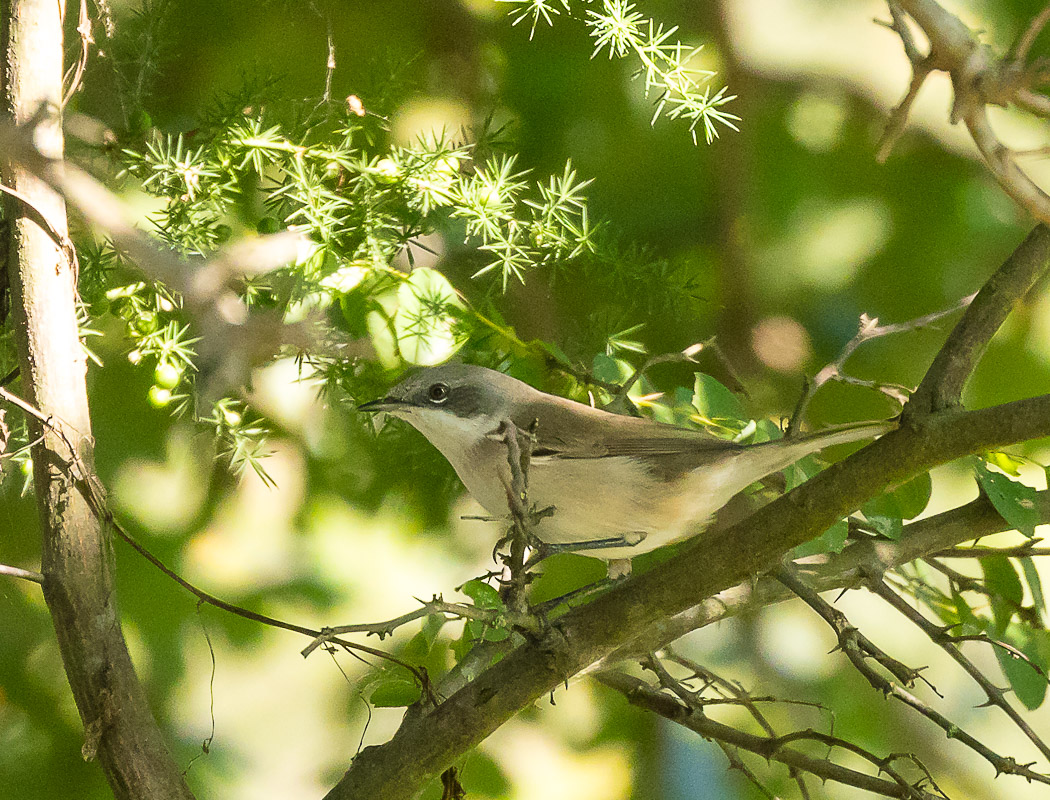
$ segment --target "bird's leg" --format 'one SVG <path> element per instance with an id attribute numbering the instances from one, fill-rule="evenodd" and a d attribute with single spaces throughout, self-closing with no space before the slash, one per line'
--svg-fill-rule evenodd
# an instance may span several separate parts
<path id="1" fill-rule="evenodd" d="M 646 537 L 646 532 L 632 531 L 618 536 L 601 539 L 573 542 L 557 543 L 539 542 L 533 549 L 533 553 L 525 564 L 526 570 L 553 555 L 568 552 L 583 552 L 614 547 L 634 547 L 643 541 Z M 616 578 L 630 574 L 630 558 L 623 558 L 610 561 L 610 577 Z M 613 574 L 612 565 L 617 565 L 616 574 Z M 623 561 L 628 565 L 623 569 Z"/>

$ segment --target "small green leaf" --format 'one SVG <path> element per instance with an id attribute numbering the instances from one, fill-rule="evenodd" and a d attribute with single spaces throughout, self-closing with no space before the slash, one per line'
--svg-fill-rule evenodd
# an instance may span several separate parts
<path id="1" fill-rule="evenodd" d="M 909 520 L 914 518 L 924 511 L 929 502 L 932 491 L 932 481 L 930 475 L 927 471 L 919 475 L 897 488 L 891 493 L 898 505 L 898 510 L 902 518 Z"/>
<path id="2" fill-rule="evenodd" d="M 721 419 L 741 419 L 744 415 L 742 405 L 736 396 L 727 388 L 714 378 L 703 373 L 696 373 L 692 401 L 693 406 L 704 419 L 713 421 Z"/>
<path id="3" fill-rule="evenodd" d="M 592 370 L 594 377 L 603 382 L 617 384 L 621 381 L 621 375 L 620 362 L 611 356 L 601 353 L 597 353 L 592 360 Z"/>
<path id="4" fill-rule="evenodd" d="M 786 483 L 785 491 L 791 491 L 820 472 L 822 467 L 813 455 L 808 455 L 791 465 L 785 471 Z"/>
<path id="5" fill-rule="evenodd" d="M 873 526 L 878 533 L 892 540 L 899 540 L 903 531 L 903 518 L 900 501 L 891 493 L 874 498 L 863 506 L 862 510 L 866 520 Z"/>
<path id="6" fill-rule="evenodd" d="M 419 700 L 421 695 L 421 688 L 415 683 L 398 679 L 385 680 L 377 684 L 370 695 L 370 701 L 374 707 L 399 707 L 411 705 Z"/>
<path id="7" fill-rule="evenodd" d="M 403 659 L 413 664 L 417 664 L 425 660 L 430 653 L 446 618 L 442 615 L 432 614 L 426 617 L 422 629 L 410 639 L 401 655 Z"/>
<path id="8" fill-rule="evenodd" d="M 1020 477 L 1020 468 L 1024 462 L 1008 453 L 1000 451 L 992 451 L 983 454 L 983 458 L 987 463 L 996 467 L 1008 475 L 1015 477 Z"/>
<path id="9" fill-rule="evenodd" d="M 822 553 L 840 553 L 845 546 L 848 536 L 849 529 L 847 520 L 843 519 L 837 522 L 818 537 L 795 548 L 792 552 L 794 559 Z"/>
<path id="10" fill-rule="evenodd" d="M 976 477 L 981 487 L 1003 519 L 1021 533 L 1030 538 L 1035 536 L 1035 527 L 1041 522 L 1037 504 L 1037 494 L 1036 490 L 1001 473 L 992 471 L 983 460 L 973 459 Z"/>
<path id="11" fill-rule="evenodd" d="M 1028 710 L 1034 710 L 1042 704 L 1047 691 L 1047 680 L 1045 676 L 1047 665 L 1038 637 L 1047 635 L 1046 631 L 1034 631 L 1022 625 L 1011 625 L 1002 639 L 1023 653 L 1032 663 L 1001 647 L 994 646 L 995 653 L 1005 676 L 1018 699 Z M 1032 664 L 1036 665 L 1045 674 L 1040 674 Z"/>
<path id="12" fill-rule="evenodd" d="M 1001 634 L 1006 630 L 1013 615 L 1023 600 L 1023 587 L 1014 566 L 1007 557 L 997 555 L 980 559 L 986 587 L 991 593 L 990 599 L 995 620 L 995 630 Z"/>
<path id="13" fill-rule="evenodd" d="M 979 633 L 984 631 L 986 627 L 985 621 L 977 617 L 962 594 L 953 589 L 952 595 L 959 620 L 963 628 L 955 633 L 974 634 Z"/>
<path id="14" fill-rule="evenodd" d="M 1042 611 L 1046 611 L 1046 605 L 1039 573 L 1035 563 L 1032 557 L 1023 557 L 1018 559 L 1021 564 L 1025 577 L 1027 583 L 1033 599 L 1033 604 L 1036 609 Z"/>
<path id="15" fill-rule="evenodd" d="M 489 584 L 479 579 L 472 579 L 459 588 L 462 593 L 471 599 L 478 608 L 487 609 L 494 609 L 502 611 L 506 608 L 497 590 Z"/>

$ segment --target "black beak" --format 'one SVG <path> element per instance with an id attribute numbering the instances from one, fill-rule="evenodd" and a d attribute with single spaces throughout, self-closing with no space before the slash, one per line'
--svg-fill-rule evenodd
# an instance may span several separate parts
<path id="1" fill-rule="evenodd" d="M 403 402 L 392 397 L 388 397 L 364 403 L 356 407 L 358 411 L 371 412 L 376 412 L 385 411 L 398 406 L 403 405 Z"/>

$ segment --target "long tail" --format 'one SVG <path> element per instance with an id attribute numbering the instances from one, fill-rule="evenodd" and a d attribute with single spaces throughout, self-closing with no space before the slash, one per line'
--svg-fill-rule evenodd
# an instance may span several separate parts
<path id="1" fill-rule="evenodd" d="M 734 460 L 737 468 L 734 472 L 739 491 L 754 482 L 783 469 L 810 454 L 832 446 L 878 437 L 897 428 L 896 422 L 880 422 L 842 426 L 788 439 L 782 439 L 744 448 Z"/>

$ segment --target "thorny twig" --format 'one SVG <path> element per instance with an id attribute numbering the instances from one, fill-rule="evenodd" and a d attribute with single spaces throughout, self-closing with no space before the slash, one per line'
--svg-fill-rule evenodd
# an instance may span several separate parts
<path id="1" fill-rule="evenodd" d="M 876 389 L 903 406 L 907 401 L 909 390 L 903 386 L 863 380 L 846 375 L 843 371 L 845 364 L 855 351 L 866 342 L 880 337 L 923 329 L 967 307 L 975 297 L 976 293 L 964 297 L 948 308 L 899 323 L 880 325 L 878 318 L 863 314 L 860 319 L 857 334 L 844 346 L 836 359 L 825 366 L 807 383 L 789 423 L 786 435 L 790 437 L 798 433 L 804 420 L 805 411 L 812 398 L 822 386 L 832 380 Z"/>
<path id="2" fill-rule="evenodd" d="M 642 664 L 654 672 L 663 687 L 670 689 L 680 696 L 684 703 L 697 705 L 701 708 L 718 703 L 729 703 L 744 706 L 769 738 L 777 737 L 776 731 L 758 707 L 758 702 L 777 702 L 775 698 L 754 698 L 741 686 L 726 680 L 700 665 L 665 649 L 660 655 L 653 655 Z M 661 663 L 661 659 L 670 661 L 691 671 L 696 678 L 705 682 L 705 688 L 713 686 L 722 697 L 717 699 L 701 698 L 699 692 L 681 693 L 684 684 L 674 679 Z M 765 789 L 737 757 L 734 749 L 724 742 L 715 740 L 730 761 L 732 768 L 740 769 L 756 786 Z M 804 800 L 808 800 L 809 793 L 802 774 L 797 767 L 788 766 L 790 777 L 794 780 Z"/>
<path id="3" fill-rule="evenodd" d="M 506 606 L 512 614 L 524 617 L 527 610 L 526 590 L 531 578 L 525 566 L 525 554 L 529 545 L 536 541 L 532 528 L 533 522 L 528 503 L 528 485 L 534 429 L 528 432 L 521 432 L 510 419 L 504 419 L 490 436 L 502 442 L 507 450 L 507 459 L 510 479 L 504 486 L 512 523 L 510 534 L 510 555 L 504 559 L 510 576 L 502 582 L 504 589 Z"/>
<path id="4" fill-rule="evenodd" d="M 479 620 L 486 622 L 495 622 L 499 614 L 495 609 L 483 609 L 472 605 L 446 602 L 436 595 L 431 601 L 422 603 L 420 608 L 392 619 L 376 623 L 358 623 L 323 628 L 319 637 L 302 651 L 303 657 L 307 656 L 334 636 L 352 633 L 363 633 L 377 636 L 381 641 L 401 626 L 434 614 L 459 618 Z"/>
<path id="5" fill-rule="evenodd" d="M 710 718 L 700 708 L 638 678 L 611 670 L 604 670 L 595 675 L 599 681 L 623 693 L 631 703 L 658 714 L 707 738 L 814 775 L 822 780 L 853 786 L 891 798 L 907 798 L 911 800 L 934 800 L 945 797 L 935 785 L 930 787 L 937 793 L 932 795 L 923 785 L 930 782 L 926 770 L 921 783 L 914 785 L 908 783 L 890 764 L 900 756 L 879 757 L 850 742 L 809 729 L 778 737 L 772 737 L 750 734 Z M 826 758 L 815 758 L 786 745 L 799 740 L 817 741 L 832 747 L 840 747 L 854 753 L 874 765 L 894 780 L 887 780 L 837 764 Z"/>
<path id="6" fill-rule="evenodd" d="M 1046 759 L 1050 762 L 1050 749 L 1021 716 L 1007 701 L 1005 691 L 992 683 L 974 663 L 964 655 L 958 645 L 960 638 L 951 636 L 946 630 L 933 623 L 888 586 L 883 580 L 881 576 L 867 575 L 867 588 L 886 602 L 917 627 L 956 661 L 959 665 L 983 690 L 987 698 L 987 705 L 993 705 L 1001 709 L 1021 732 L 1026 736 Z"/>
<path id="7" fill-rule="evenodd" d="M 1050 547 L 1039 547 L 1034 545 L 1042 539 L 1033 539 L 1024 544 L 1013 547 L 1000 547 L 978 546 L 955 547 L 931 553 L 930 558 L 982 558 L 994 556 L 1003 556 L 1017 558 L 1029 557 L 1050 556 Z"/>
<path id="8" fill-rule="evenodd" d="M 998 774 L 1009 774 L 1022 776 L 1028 780 L 1050 785 L 1050 776 L 1033 771 L 1030 764 L 1019 764 L 1015 759 L 997 754 L 962 728 L 900 685 L 887 679 L 867 663 L 864 652 L 858 642 L 856 630 L 841 612 L 834 608 L 796 576 L 790 568 L 784 568 L 776 575 L 831 626 L 839 640 L 840 646 L 851 662 L 872 687 L 886 695 L 895 697 L 941 728 L 949 738 L 956 739 L 977 753 L 994 767 Z M 889 668 L 882 659 L 878 659 L 880 664 Z M 889 659 L 890 664 L 899 663 Z"/>

